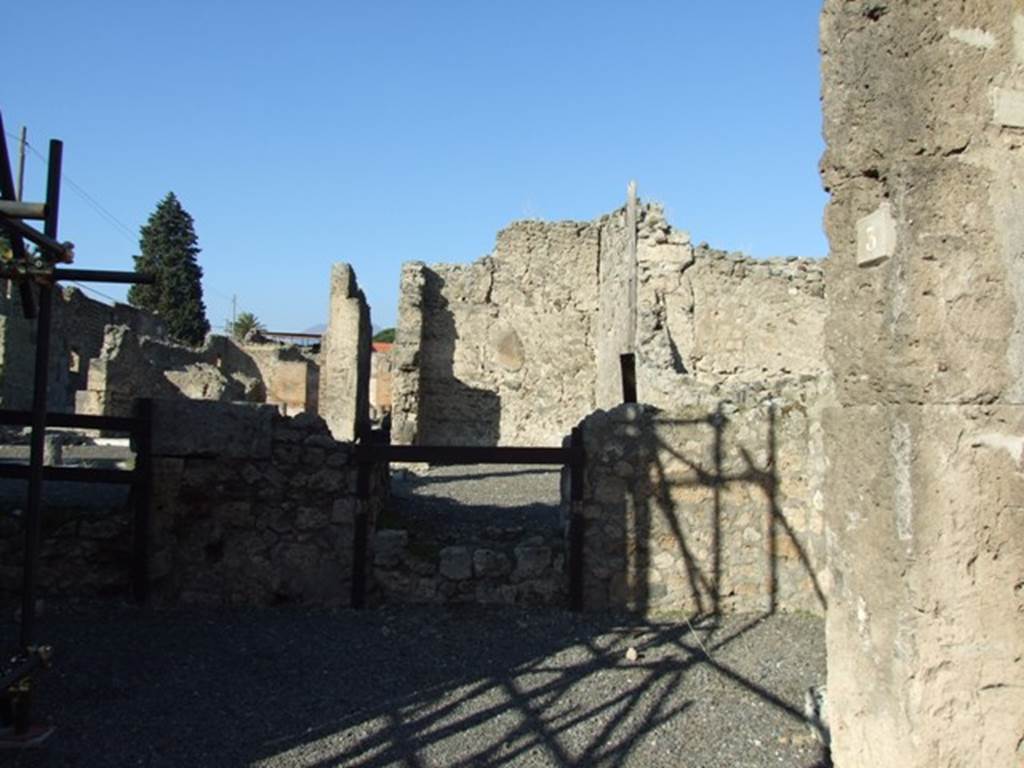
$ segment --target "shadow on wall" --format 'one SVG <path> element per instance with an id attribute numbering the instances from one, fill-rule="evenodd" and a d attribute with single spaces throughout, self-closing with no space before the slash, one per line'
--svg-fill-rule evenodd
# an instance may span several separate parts
<path id="1" fill-rule="evenodd" d="M 423 445 L 441 445 L 451 443 L 447 435 L 459 435 L 458 444 L 474 446 L 495 446 L 499 444 L 501 408 L 500 396 L 494 391 L 469 386 L 458 379 L 455 373 L 456 348 L 459 341 L 454 315 L 447 299 L 443 294 L 444 279 L 429 269 L 425 271 L 424 302 L 434 304 L 432 311 L 423 313 L 425 318 L 420 353 L 420 364 L 424 374 L 421 379 L 419 415 L 416 443 Z M 464 339 L 463 344 L 470 349 L 478 340 Z"/>
<path id="2" fill-rule="evenodd" d="M 588 608 L 614 607 L 643 612 L 680 612 L 695 618 L 718 618 L 725 612 L 759 612 L 766 616 L 782 609 L 824 613 L 828 601 L 818 575 L 823 563 L 815 564 L 806 540 L 814 539 L 814 553 L 824 551 L 820 515 L 812 510 L 806 414 L 798 414 L 799 426 L 787 441 L 784 460 L 780 456 L 776 405 L 737 414 L 739 435 L 730 435 L 731 422 L 720 403 L 714 411 L 691 418 L 668 418 L 642 406 L 626 405 L 586 421 L 588 495 L 586 507 L 585 596 Z M 754 432 L 765 415 L 767 423 L 761 450 L 746 447 L 757 444 Z M 789 475 L 783 489 L 782 464 Z"/>

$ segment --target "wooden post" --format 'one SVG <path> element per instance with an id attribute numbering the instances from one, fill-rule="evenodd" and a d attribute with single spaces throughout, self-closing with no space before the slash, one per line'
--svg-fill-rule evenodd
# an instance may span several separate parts
<path id="1" fill-rule="evenodd" d="M 635 181 L 630 181 L 627 190 L 626 221 L 627 234 L 629 247 L 627 257 L 627 290 L 626 294 L 628 331 L 625 348 L 619 352 L 635 352 L 636 348 L 637 328 L 637 304 L 638 282 L 637 247 L 637 226 L 638 208 L 637 185 Z"/>

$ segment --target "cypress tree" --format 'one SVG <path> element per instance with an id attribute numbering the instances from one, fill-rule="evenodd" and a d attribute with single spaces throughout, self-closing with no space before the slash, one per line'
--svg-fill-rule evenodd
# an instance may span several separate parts
<path id="1" fill-rule="evenodd" d="M 158 313 L 167 324 L 170 335 L 177 340 L 193 345 L 201 344 L 210 329 L 203 300 L 201 283 L 202 271 L 196 258 L 200 251 L 191 216 L 184 209 L 171 191 L 160 203 L 141 230 L 140 254 L 134 257 L 136 271 L 153 273 L 157 279 L 153 285 L 135 285 L 128 291 L 128 300 L 132 305 Z"/>

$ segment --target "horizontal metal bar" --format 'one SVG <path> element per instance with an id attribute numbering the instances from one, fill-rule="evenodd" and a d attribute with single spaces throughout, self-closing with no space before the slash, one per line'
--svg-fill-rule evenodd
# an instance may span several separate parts
<path id="1" fill-rule="evenodd" d="M 131 470 L 103 469 L 71 467 L 43 467 L 43 477 L 45 481 L 117 484 L 132 484 L 135 479 L 135 472 Z M 0 464 L 0 478 L 9 479 L 28 479 L 30 471 L 29 464 Z"/>
<path id="2" fill-rule="evenodd" d="M 9 200 L 0 200 L 0 212 L 12 218 L 36 220 L 44 220 L 46 217 L 46 207 L 45 203 L 32 203 Z"/>
<path id="3" fill-rule="evenodd" d="M 53 273 L 54 280 L 67 280 L 83 282 L 97 282 L 131 284 L 152 284 L 155 280 L 155 275 L 143 273 L 120 271 L 91 270 L 60 268 L 54 268 Z"/>
<path id="4" fill-rule="evenodd" d="M 74 248 L 70 244 L 62 243 L 50 236 L 39 232 L 32 227 L 23 223 L 20 219 L 12 217 L 0 212 L 0 226 L 16 237 L 20 236 L 30 241 L 46 252 L 56 257 L 60 260 L 66 260 L 70 261 L 73 257 Z"/>
<path id="5" fill-rule="evenodd" d="M 141 425 L 141 420 L 131 417 L 120 417 L 59 413 L 46 413 L 46 426 L 53 427 L 62 427 L 131 432 L 136 431 Z M 0 409 L 0 424 L 23 426 L 32 425 L 32 412 Z"/>
<path id="6" fill-rule="evenodd" d="M 433 464 L 524 464 L 565 465 L 582 459 L 582 452 L 579 448 L 563 447 L 504 447 L 482 446 L 433 446 L 369 444 L 356 446 L 356 460 L 367 462 L 425 462 Z"/>

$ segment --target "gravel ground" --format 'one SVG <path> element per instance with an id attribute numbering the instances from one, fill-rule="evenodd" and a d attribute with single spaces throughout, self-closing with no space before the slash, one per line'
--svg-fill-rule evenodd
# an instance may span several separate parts
<path id="1" fill-rule="evenodd" d="M 35 713 L 58 728 L 40 749 L 0 753 L 0 766 L 257 766 L 261 767 L 392 766 L 625 766 L 808 768 L 827 764 L 803 716 L 804 690 L 825 680 L 823 621 L 811 616 L 736 616 L 692 629 L 683 620 L 651 622 L 628 616 L 574 615 L 559 609 L 388 606 L 363 612 L 292 607 L 223 611 L 150 611 L 110 602 L 50 604 L 38 625 L 38 638 L 55 646 L 55 665 L 41 679 Z M 451 518 L 460 525 L 548 525 L 557 518 L 559 472 L 525 467 L 452 467 L 411 475 L 394 484 L 396 509 L 402 514 Z M 14 648 L 13 606 L 0 606 L 0 648 Z"/>
<path id="2" fill-rule="evenodd" d="M 421 466 L 412 471 L 398 469 L 393 471 L 391 511 L 413 527 L 429 526 L 456 533 L 486 527 L 550 528 L 559 526 L 560 472 L 558 468 L 512 465 L 493 466 L 475 465 L 425 468 Z"/>
<path id="3" fill-rule="evenodd" d="M 151 612 L 109 604 L 49 607 L 38 633 L 56 646 L 55 667 L 41 678 L 36 714 L 58 725 L 54 736 L 40 749 L 0 753 L 0 766 L 611 766 L 800 767 L 819 766 L 821 757 L 802 717 L 804 689 L 824 679 L 824 653 L 821 621 L 807 616 L 732 617 L 716 629 L 701 627 L 693 634 L 684 622 L 647 623 L 622 617 L 576 616 L 560 610 L 389 608 L 363 612 L 293 609 Z M 14 626 L 4 625 L 4 647 L 13 643 Z"/>

